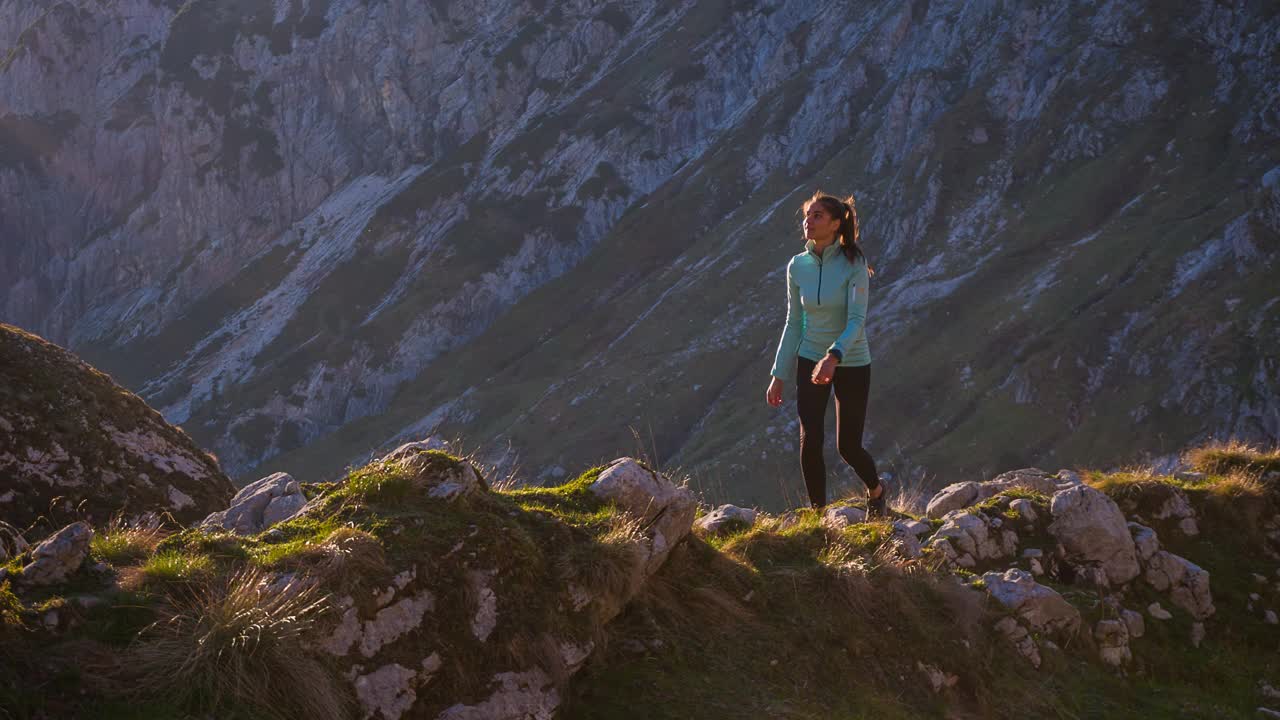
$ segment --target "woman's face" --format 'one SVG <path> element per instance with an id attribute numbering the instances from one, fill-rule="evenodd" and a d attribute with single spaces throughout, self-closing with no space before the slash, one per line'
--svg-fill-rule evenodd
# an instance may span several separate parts
<path id="1" fill-rule="evenodd" d="M 803 232 L 806 239 L 817 241 L 833 238 L 840 225 L 839 219 L 833 217 L 826 209 L 822 203 L 814 202 L 806 206 L 803 223 Z"/>

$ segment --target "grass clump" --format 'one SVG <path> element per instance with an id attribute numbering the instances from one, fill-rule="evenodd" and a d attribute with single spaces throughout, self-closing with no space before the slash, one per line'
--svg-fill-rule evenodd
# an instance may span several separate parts
<path id="1" fill-rule="evenodd" d="M 119 672 L 135 693 L 147 698 L 165 697 L 196 712 L 247 709 L 256 717 L 271 718 L 305 717 L 326 720 L 346 717 L 347 706 L 339 681 L 302 641 L 329 609 L 329 598 L 308 581 L 298 579 L 282 582 L 257 567 L 235 572 L 224 581 L 171 597 L 159 620 L 145 629 L 124 656 Z"/>
<path id="2" fill-rule="evenodd" d="M 24 620 L 25 608 L 23 604 L 12 591 L 10 582 L 6 581 L 0 584 L 0 635 L 10 629 L 24 629 L 26 625 Z"/>
<path id="3" fill-rule="evenodd" d="M 158 553 L 147 560 L 122 579 L 122 587 L 162 587 L 168 585 L 194 585 L 208 581 L 215 575 L 216 567 L 213 559 L 207 555 L 171 550 Z"/>
<path id="4" fill-rule="evenodd" d="M 144 559 L 154 554 L 166 535 L 164 530 L 157 526 L 129 526 L 116 519 L 107 527 L 93 535 L 90 546 L 91 555 L 95 558 L 115 566 L 128 565 Z"/>
<path id="5" fill-rule="evenodd" d="M 1280 447 L 1265 450 L 1249 444 L 1234 440 L 1223 442 L 1214 442 L 1199 448 L 1192 449 L 1186 453 L 1184 460 L 1196 470 L 1208 474 L 1227 474 L 1233 471 L 1250 471 L 1265 475 L 1273 471 L 1280 471 Z"/>
<path id="6" fill-rule="evenodd" d="M 178 552 L 208 556 L 220 562 L 240 562 L 248 560 L 250 556 L 250 541 L 229 531 L 219 530 L 211 532 L 197 528 L 192 528 L 170 536 L 159 543 L 156 549 L 156 553 Z"/>

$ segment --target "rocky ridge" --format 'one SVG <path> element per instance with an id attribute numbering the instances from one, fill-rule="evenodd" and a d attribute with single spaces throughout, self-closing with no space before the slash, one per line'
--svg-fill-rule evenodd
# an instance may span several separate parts
<path id="1" fill-rule="evenodd" d="M 943 623 L 953 631 L 920 643 L 894 632 L 900 663 L 925 680 L 919 702 L 971 703 L 969 683 L 984 682 L 964 660 L 995 640 L 1037 672 L 1053 675 L 1078 658 L 1070 673 L 1113 672 L 1139 677 L 1160 667 L 1159 655 L 1209 643 L 1224 649 L 1241 622 L 1263 643 L 1277 631 L 1273 606 L 1280 602 L 1280 567 L 1261 573 L 1280 561 L 1280 510 L 1269 494 L 1236 497 L 1259 522 L 1262 543 L 1246 561 L 1252 572 L 1222 567 L 1226 601 L 1214 596 L 1209 571 L 1175 551 L 1200 553 L 1201 525 L 1225 542 L 1214 491 L 1241 476 L 1185 472 L 1186 480 L 1150 476 L 1140 480 L 1029 469 L 1007 472 L 937 519 L 899 513 L 890 521 L 868 522 L 862 509 L 843 500 L 821 513 L 806 510 L 780 517 L 730 506 L 699 509 L 694 495 L 633 458 L 620 458 L 558 488 L 493 489 L 476 467 L 422 443 L 411 443 L 352 473 L 340 483 L 301 487 L 292 477 L 270 476 L 245 488 L 229 508 L 161 541 L 147 563 L 96 548 L 94 528 L 74 522 L 31 548 L 12 527 L 4 544 L 13 557 L 0 572 L 0 598 L 18 604 L 0 634 L 18 659 L 27 653 L 23 642 L 67 642 L 117 613 L 113 592 L 130 591 L 162 618 L 200 593 L 248 593 L 258 607 L 287 609 L 296 626 L 279 643 L 296 662 L 331 668 L 343 680 L 329 706 L 315 705 L 308 683 L 272 695 L 278 711 L 311 706 L 315 717 L 408 718 L 572 718 L 591 705 L 591 683 L 627 669 L 630 658 L 669 658 L 663 641 L 634 639 L 655 632 L 654 602 L 693 604 L 715 597 L 714 608 L 766 633 L 753 596 L 773 591 L 755 582 L 739 601 L 682 586 L 679 598 L 662 601 L 663 586 L 718 572 L 708 557 L 721 553 L 769 567 L 763 548 L 818 542 L 826 571 L 882 596 L 898 584 L 924 581 L 948 603 L 909 620 L 913 601 L 892 607 L 900 622 Z M 172 664 L 160 664 L 152 623 L 117 650 L 120 665 L 97 671 L 148 688 L 159 672 L 171 684 Z M 158 558 L 205 557 L 206 570 L 171 577 L 158 569 Z M 288 673 L 293 666 L 259 659 L 249 672 Z M 977 629 L 948 616 L 983 607 Z M 244 693 L 227 696 L 233 707 L 253 708 L 262 699 Z M 1158 525 L 1161 532 L 1126 517 L 1120 506 L 1160 511 L 1133 517 Z M 958 491 L 948 487 L 928 503 L 954 502 Z M 49 601 L 68 582 L 82 594 Z M 1280 467 L 1263 473 L 1265 488 L 1280 480 Z M 1251 590 L 1247 609 L 1236 595 L 1242 580 Z M 959 632 L 964 650 L 938 640 Z M 271 517 L 263 511 L 283 499 L 290 505 Z M 209 699 L 178 693 L 189 704 Z M 184 627 L 178 614 L 164 628 Z"/>

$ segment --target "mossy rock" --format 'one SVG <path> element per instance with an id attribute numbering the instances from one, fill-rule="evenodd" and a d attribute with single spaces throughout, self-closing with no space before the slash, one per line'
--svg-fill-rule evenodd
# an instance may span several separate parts
<path id="1" fill-rule="evenodd" d="M 13 326 L 0 324 L 0 472 L 7 480 L 0 492 L 0 509 L 7 521 L 25 529 L 36 523 L 35 537 L 52 531 L 77 518 L 104 525 L 112 516 L 162 512 L 182 523 L 196 522 L 212 511 L 225 508 L 235 489 L 214 458 L 199 448 L 182 430 L 169 424 L 143 400 L 64 349 Z"/>

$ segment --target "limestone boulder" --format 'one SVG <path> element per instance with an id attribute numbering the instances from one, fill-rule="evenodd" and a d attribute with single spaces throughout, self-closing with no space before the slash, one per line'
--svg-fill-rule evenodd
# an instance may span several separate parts
<path id="1" fill-rule="evenodd" d="M 989 595 L 1005 607 L 1017 613 L 1033 629 L 1039 632 L 1060 634 L 1064 636 L 1072 636 L 1080 629 L 1081 619 L 1079 611 L 1054 590 L 1036 582 L 1031 574 L 1024 570 L 1013 568 L 1002 573 L 990 572 L 983 575 L 982 580 Z"/>
<path id="2" fill-rule="evenodd" d="M 729 504 L 725 504 L 716 508 L 697 520 L 696 526 L 699 531 L 706 534 L 717 535 L 751 527 L 755 522 L 757 514 L 755 510 L 742 508 Z"/>
<path id="3" fill-rule="evenodd" d="M 651 574 L 663 563 L 673 547 L 690 532 L 696 511 L 696 499 L 688 488 L 674 483 L 659 473 L 648 468 L 633 458 L 619 458 L 607 465 L 589 487 L 589 491 L 600 499 L 616 504 L 638 521 L 645 533 L 647 557 L 645 565 L 645 576 Z"/>
<path id="4" fill-rule="evenodd" d="M 94 532 L 90 526 L 83 522 L 75 522 L 63 528 L 36 546 L 32 552 L 32 561 L 22 568 L 21 580 L 24 585 L 33 586 L 42 586 L 55 584 L 64 580 L 78 569 L 88 554 Z"/>
<path id="5" fill-rule="evenodd" d="M 1169 592 L 1171 602 L 1186 611 L 1195 619 L 1202 620 L 1213 615 L 1215 611 L 1210 589 L 1210 573 L 1186 559 L 1163 550 L 1155 553 L 1147 563 L 1144 577 L 1149 584 L 1157 590 Z"/>
<path id="6" fill-rule="evenodd" d="M 1107 619 L 1098 621 L 1094 629 L 1093 634 L 1098 647 L 1099 658 L 1104 664 L 1114 667 L 1120 667 L 1129 663 L 1133 659 L 1129 644 L 1129 631 L 1128 626 L 1123 620 L 1113 619 Z"/>
<path id="7" fill-rule="evenodd" d="M 938 519 L 953 511 L 967 507 L 976 501 L 979 493 L 979 483 L 970 481 L 948 485 L 934 495 L 927 505 L 926 514 L 929 518 Z"/>
<path id="8" fill-rule="evenodd" d="M 298 514 L 308 503 L 296 480 L 287 473 L 279 472 L 260 479 L 246 486 L 235 494 L 228 509 L 212 513 L 201 522 L 202 527 L 224 529 L 240 535 L 249 535 L 261 532 L 273 524 L 289 519 Z"/>
<path id="9" fill-rule="evenodd" d="M 827 526 L 837 529 L 841 529 L 853 524 L 863 523 L 867 521 L 867 512 L 860 508 L 849 506 L 839 506 L 837 507 L 827 507 L 824 511 L 822 523 Z"/>
<path id="10" fill-rule="evenodd" d="M 1048 531 L 1062 547 L 1065 561 L 1091 573 L 1097 582 L 1115 586 L 1124 584 L 1138 576 L 1140 572 L 1135 545 L 1124 516 L 1115 502 L 1103 493 L 1086 485 L 1081 485 L 1054 493 L 1050 505 L 1052 519 Z"/>

